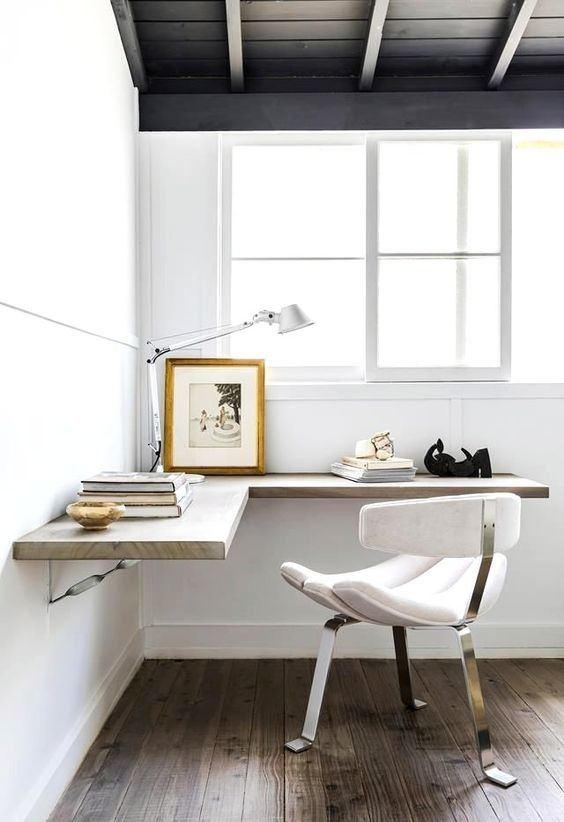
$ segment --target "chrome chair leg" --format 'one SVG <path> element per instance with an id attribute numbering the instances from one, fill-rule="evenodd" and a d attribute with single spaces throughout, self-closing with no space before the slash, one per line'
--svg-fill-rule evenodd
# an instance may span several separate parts
<path id="1" fill-rule="evenodd" d="M 473 717 L 478 749 L 482 770 L 487 779 L 506 788 L 516 783 L 517 778 L 500 770 L 495 766 L 480 680 L 470 628 L 467 625 L 455 628 L 459 642 L 469 704 Z"/>
<path id="2" fill-rule="evenodd" d="M 402 701 L 406 707 L 416 710 L 426 707 L 427 703 L 414 697 L 413 693 L 411 671 L 407 642 L 407 632 L 405 627 L 397 626 L 393 626 L 393 635 L 400 691 Z"/>
<path id="3" fill-rule="evenodd" d="M 326 685 L 332 660 L 334 647 L 338 630 L 345 625 L 357 623 L 359 621 L 341 614 L 338 614 L 326 622 L 323 628 L 317 659 L 301 736 L 285 744 L 286 748 L 296 753 L 304 751 L 311 747 L 315 738 Z"/>

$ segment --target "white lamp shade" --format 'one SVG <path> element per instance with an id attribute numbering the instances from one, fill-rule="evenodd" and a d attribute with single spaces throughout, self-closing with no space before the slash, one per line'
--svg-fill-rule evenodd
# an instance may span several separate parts
<path id="1" fill-rule="evenodd" d="M 280 309 L 278 324 L 279 324 L 279 334 L 283 334 L 304 328 L 313 324 L 313 322 L 297 304 L 291 304 Z"/>

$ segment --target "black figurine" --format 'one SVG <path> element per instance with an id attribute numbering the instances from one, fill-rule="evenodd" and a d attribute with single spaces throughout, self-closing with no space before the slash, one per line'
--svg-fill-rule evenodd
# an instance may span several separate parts
<path id="1" fill-rule="evenodd" d="M 440 477 L 454 476 L 459 477 L 473 477 L 492 478 L 491 462 L 487 448 L 481 448 L 472 455 L 465 448 L 461 449 L 465 456 L 464 460 L 456 462 L 455 458 L 444 452 L 444 444 L 440 438 L 428 450 L 425 455 L 424 462 L 426 468 L 430 473 Z"/>

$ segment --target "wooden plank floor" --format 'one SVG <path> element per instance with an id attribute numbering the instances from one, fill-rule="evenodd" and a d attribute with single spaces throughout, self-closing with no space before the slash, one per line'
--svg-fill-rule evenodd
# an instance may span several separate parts
<path id="1" fill-rule="evenodd" d="M 518 776 L 518 784 L 507 790 L 483 781 L 477 761 L 461 671 L 456 661 L 414 661 L 416 693 L 430 704 L 418 713 L 405 710 L 400 703 L 393 661 L 340 659 L 334 663 L 316 745 L 299 756 L 283 749 L 283 741 L 299 735 L 313 669 L 312 660 L 146 660 L 119 702 L 52 815 L 51 822 L 193 822 L 284 822 L 381 822 L 436 822 L 443 820 L 526 822 L 564 822 L 564 660 L 480 660 L 482 677 L 498 764 Z"/>

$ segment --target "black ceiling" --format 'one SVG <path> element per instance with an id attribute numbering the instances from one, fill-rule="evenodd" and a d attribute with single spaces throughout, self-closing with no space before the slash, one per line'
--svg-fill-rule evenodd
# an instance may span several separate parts
<path id="1" fill-rule="evenodd" d="M 206 131 L 487 129 L 564 128 L 564 0 L 111 0 L 133 81 L 140 93 L 139 119 L 140 131 Z"/>
<path id="2" fill-rule="evenodd" d="M 243 0 L 234 7 L 241 38 L 242 66 L 237 67 L 237 43 L 228 40 L 226 8 L 234 4 L 229 0 L 133 0 L 130 4 L 146 80 L 140 87 L 150 93 L 202 93 L 227 92 L 234 87 L 233 72 L 239 70 L 244 78 L 238 88 L 248 93 L 276 91 L 357 91 L 367 45 L 371 16 L 379 11 L 385 19 L 382 33 L 376 32 L 374 83 L 370 69 L 367 90 L 470 89 L 486 88 L 502 47 L 510 43 L 498 88 L 556 88 L 564 77 L 564 0 L 388 0 L 249 0 Z M 513 30 L 518 13 L 522 16 Z"/>

